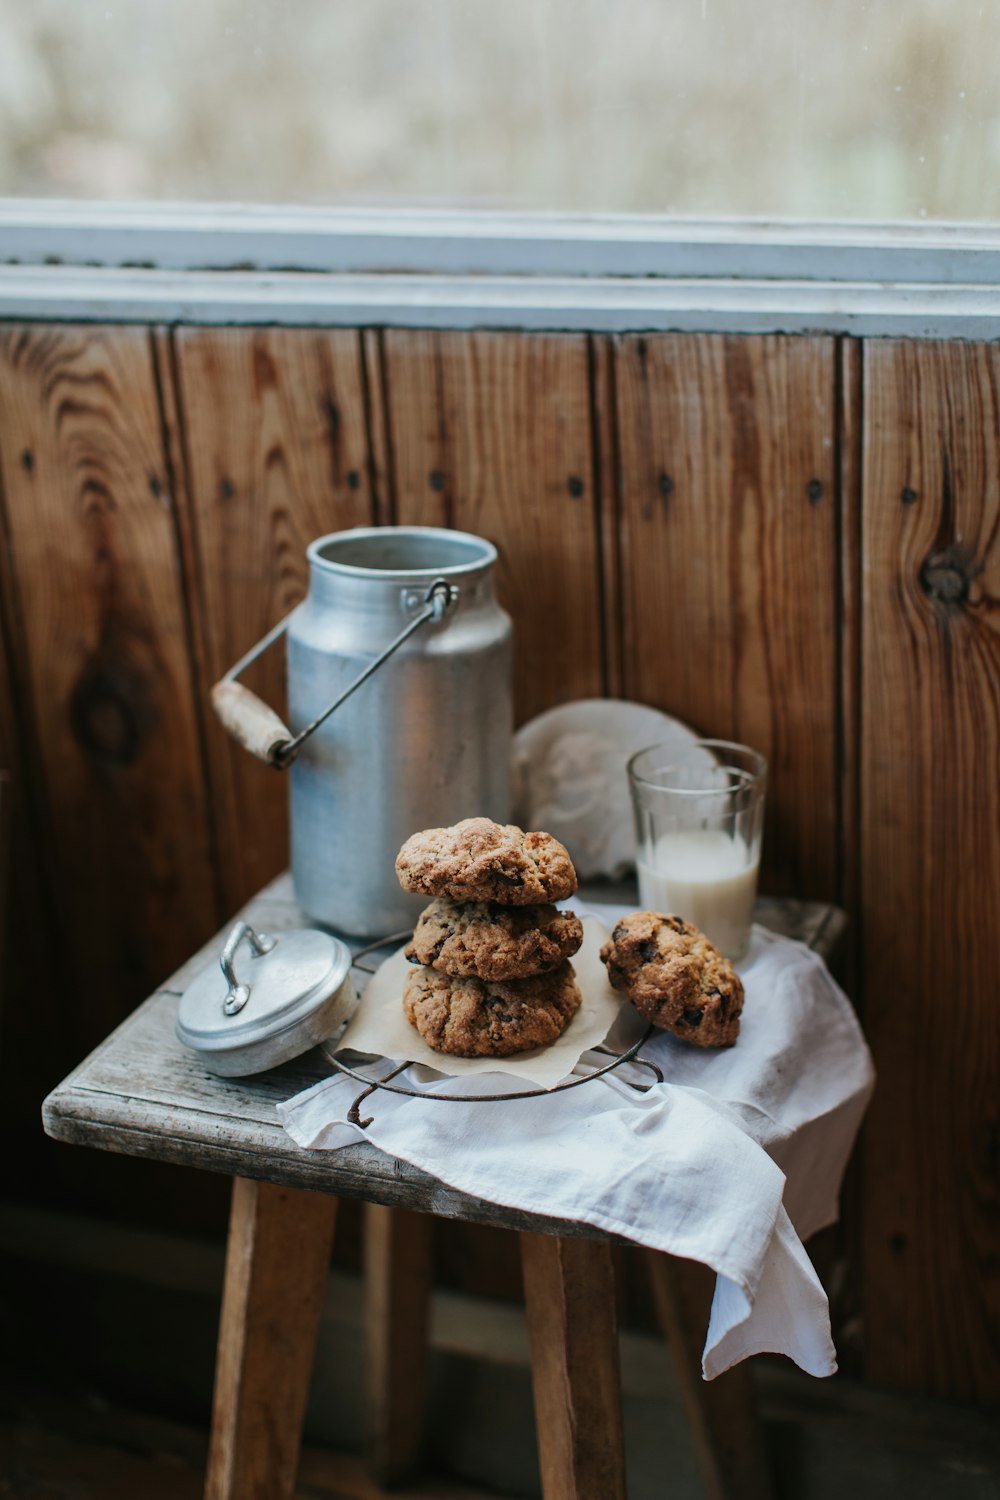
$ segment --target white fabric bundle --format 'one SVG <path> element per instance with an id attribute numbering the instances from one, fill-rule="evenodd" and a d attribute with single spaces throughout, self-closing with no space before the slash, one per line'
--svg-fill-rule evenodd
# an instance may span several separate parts
<path id="1" fill-rule="evenodd" d="M 836 1218 L 841 1177 L 875 1078 L 871 1060 L 853 1010 L 821 960 L 804 946 L 755 926 L 749 955 L 739 967 L 747 995 L 738 1045 L 718 1052 L 694 1048 L 664 1033 L 652 1037 L 642 1052 L 661 1066 L 666 1082 L 640 1094 L 627 1081 L 646 1082 L 651 1074 L 631 1067 L 570 1091 L 514 1102 L 447 1103 L 376 1093 L 365 1104 L 373 1122 L 363 1133 L 346 1121 L 359 1084 L 336 1074 L 277 1108 L 287 1131 L 303 1147 L 331 1150 L 363 1139 L 468 1194 L 550 1218 L 582 1221 L 652 1248 L 707 1263 L 718 1275 L 703 1361 L 707 1379 L 755 1352 L 782 1352 L 814 1376 L 836 1370 L 826 1297 L 801 1242 Z M 508 1074 L 463 1076 L 460 1091 L 486 1095 L 514 1087 Z M 427 1093 L 456 1091 L 456 1080 L 413 1067 L 403 1079 Z M 626 909 L 570 902 L 611 926 Z M 607 1060 L 589 1053 L 582 1062 Z"/>

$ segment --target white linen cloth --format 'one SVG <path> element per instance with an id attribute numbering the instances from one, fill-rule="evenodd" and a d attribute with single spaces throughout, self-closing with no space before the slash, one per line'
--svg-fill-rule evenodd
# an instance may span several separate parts
<path id="1" fill-rule="evenodd" d="M 648 1247 L 707 1263 L 718 1275 L 703 1359 L 703 1375 L 711 1379 L 750 1354 L 784 1353 L 811 1375 L 829 1375 L 836 1370 L 827 1300 L 801 1241 L 836 1219 L 841 1177 L 875 1078 L 871 1059 L 852 1008 L 818 956 L 803 945 L 754 926 L 749 954 L 739 967 L 747 994 L 739 1041 L 734 1048 L 704 1052 L 658 1032 L 641 1051 L 660 1065 L 666 1081 L 639 1095 L 625 1080 L 646 1081 L 653 1075 L 631 1067 L 567 1092 L 514 1102 L 447 1103 L 376 1093 L 365 1102 L 373 1121 L 363 1133 L 345 1119 L 360 1086 L 337 1074 L 277 1107 L 286 1130 L 303 1148 L 334 1149 L 363 1139 L 470 1195 L 551 1218 L 583 1221 Z M 413 1067 L 401 1080 L 430 1094 L 456 1091 L 456 1080 Z M 460 1091 L 486 1095 L 512 1086 L 509 1077 L 481 1074 L 460 1079 Z M 573 902 L 611 926 L 628 908 Z"/>

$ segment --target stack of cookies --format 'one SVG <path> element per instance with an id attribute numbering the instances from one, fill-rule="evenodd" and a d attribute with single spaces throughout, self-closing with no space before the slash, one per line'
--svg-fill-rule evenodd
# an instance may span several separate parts
<path id="1" fill-rule="evenodd" d="M 403 1003 L 407 1018 L 432 1050 L 464 1057 L 505 1056 L 550 1044 L 567 1028 L 582 1001 L 569 958 L 580 948 L 583 935 L 581 919 L 550 904 L 574 894 L 577 875 L 565 847 L 545 832 L 527 832 L 483 818 L 469 818 L 451 827 L 423 830 L 406 841 L 395 863 L 402 888 L 434 898 L 421 915 L 405 957 L 415 966 L 404 986 Z"/>
<path id="2" fill-rule="evenodd" d="M 737 1042 L 744 997 L 743 985 L 732 965 L 695 925 L 673 915 L 643 911 L 632 913 L 618 922 L 600 954 L 613 987 L 625 991 L 641 1015 L 655 1026 L 699 1047 L 724 1047 Z"/>

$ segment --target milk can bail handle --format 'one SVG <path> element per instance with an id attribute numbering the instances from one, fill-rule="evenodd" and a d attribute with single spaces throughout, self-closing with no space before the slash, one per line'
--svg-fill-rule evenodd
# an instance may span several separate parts
<path id="1" fill-rule="evenodd" d="M 277 769 L 284 769 L 292 762 L 302 744 L 400 647 L 425 623 L 440 621 L 459 598 L 459 587 L 438 577 L 422 596 L 418 590 L 404 592 L 404 603 L 409 606 L 423 602 L 421 611 L 321 714 L 294 737 L 275 711 L 236 679 L 274 644 L 286 630 L 291 618 L 290 613 L 231 668 L 211 690 L 213 709 L 228 731 L 254 755 Z"/>
<path id="2" fill-rule="evenodd" d="M 258 933 L 245 921 L 240 920 L 235 924 L 226 941 L 220 960 L 220 966 L 229 986 L 229 990 L 223 1002 L 223 1009 L 226 1015 L 234 1015 L 243 1009 L 250 997 L 251 991 L 250 986 L 239 982 L 235 970 L 235 955 L 242 942 L 247 941 L 255 957 L 260 957 L 273 950 L 277 940 L 263 933 Z"/>

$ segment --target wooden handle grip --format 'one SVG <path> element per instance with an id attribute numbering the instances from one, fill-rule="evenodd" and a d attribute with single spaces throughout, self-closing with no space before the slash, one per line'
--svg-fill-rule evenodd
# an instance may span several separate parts
<path id="1" fill-rule="evenodd" d="M 212 703 L 217 716 L 231 735 L 257 758 L 273 765 L 277 748 L 291 740 L 291 732 L 272 709 L 248 689 L 235 681 L 224 680 L 215 684 L 211 692 Z"/>

